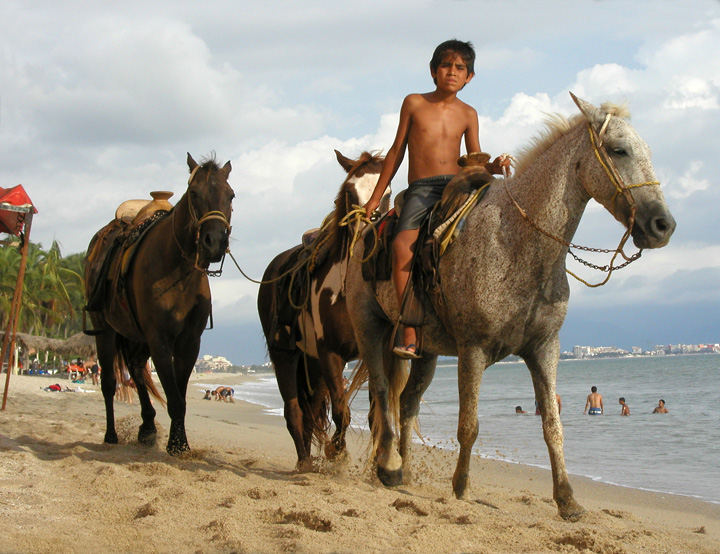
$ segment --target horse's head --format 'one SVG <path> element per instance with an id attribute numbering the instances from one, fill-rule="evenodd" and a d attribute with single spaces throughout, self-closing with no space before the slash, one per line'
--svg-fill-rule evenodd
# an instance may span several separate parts
<path id="1" fill-rule="evenodd" d="M 335 202 L 337 210 L 347 212 L 355 205 L 364 206 L 370 198 L 378 181 L 385 157 L 365 152 L 356 160 L 349 159 L 335 149 L 336 158 L 348 175 L 339 192 Z M 388 187 L 380 203 L 378 210 L 383 213 L 389 210 L 390 202 L 391 187 Z"/>
<path id="2" fill-rule="evenodd" d="M 211 263 L 220 261 L 227 250 L 230 231 L 230 223 L 234 193 L 227 181 L 231 168 L 229 160 L 223 167 L 219 167 L 214 159 L 210 159 L 198 165 L 188 152 L 187 159 L 190 175 L 186 196 L 192 225 L 195 227 L 197 252 L 196 257 L 196 265 L 205 270 Z"/>
<path id="3" fill-rule="evenodd" d="M 587 121 L 587 131 L 586 135 L 590 150 L 584 158 L 579 174 L 582 185 L 587 193 L 611 212 L 616 219 L 629 229 L 637 248 L 658 248 L 666 245 L 674 231 L 676 224 L 666 204 L 652 165 L 648 146 L 627 120 L 628 113 L 622 108 L 608 104 L 597 107 L 570 94 Z"/>

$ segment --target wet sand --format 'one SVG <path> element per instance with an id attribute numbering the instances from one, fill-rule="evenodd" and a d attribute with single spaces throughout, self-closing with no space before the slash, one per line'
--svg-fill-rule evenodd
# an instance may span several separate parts
<path id="1" fill-rule="evenodd" d="M 295 474 L 295 452 L 282 418 L 265 414 L 261 407 L 240 401 L 230 403 L 202 400 L 202 393 L 191 384 L 188 395 L 187 434 L 193 452 L 177 459 L 164 453 L 169 422 L 165 409 L 157 404 L 159 431 L 157 447 L 142 447 L 136 442 L 140 405 L 115 401 L 119 445 L 103 445 L 104 407 L 98 386 L 75 385 L 91 392 L 44 392 L 42 388 L 56 381 L 44 377 L 12 376 L 7 409 L 0 416 L 0 550 L 14 552 L 282 552 L 286 551 L 327 552 L 720 552 L 720 506 L 688 498 L 606 485 L 572 476 L 576 498 L 589 512 L 578 522 L 565 522 L 557 514 L 548 470 L 477 458 L 473 460 L 470 499 L 462 502 L 452 497 L 451 480 L 457 455 L 438 449 L 415 446 L 414 482 L 392 490 L 382 487 L 367 466 L 367 436 L 355 430 L 349 433 L 349 455 L 343 462 L 319 464 L 316 473 Z M 192 382 L 236 384 L 249 377 L 214 375 L 193 376 Z"/>

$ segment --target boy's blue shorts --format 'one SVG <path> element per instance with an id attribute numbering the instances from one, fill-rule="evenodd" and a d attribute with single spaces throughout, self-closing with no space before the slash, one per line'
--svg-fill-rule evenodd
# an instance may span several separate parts
<path id="1" fill-rule="evenodd" d="M 417 180 L 410 184 L 404 196 L 404 202 L 398 223 L 396 227 L 396 232 L 406 230 L 417 229 L 422 225 L 433 206 L 441 199 L 445 187 L 455 175 L 440 175 Z"/>

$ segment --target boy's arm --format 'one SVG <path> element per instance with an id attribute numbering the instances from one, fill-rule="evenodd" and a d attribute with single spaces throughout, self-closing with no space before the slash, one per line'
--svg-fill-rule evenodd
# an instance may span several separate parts
<path id="1" fill-rule="evenodd" d="M 404 100 L 401 108 L 398 126 L 394 142 L 386 154 L 381 173 L 373 193 L 365 206 L 366 216 L 369 218 L 378 206 L 387 188 L 403 160 L 407 144 L 411 121 L 411 117 L 413 100 L 413 95 L 409 95 Z"/>
<path id="2" fill-rule="evenodd" d="M 479 141 L 479 127 L 477 111 L 470 107 L 470 115 L 468 125 L 465 132 L 465 142 L 466 152 L 469 154 L 475 152 L 481 152 L 481 149 Z"/>

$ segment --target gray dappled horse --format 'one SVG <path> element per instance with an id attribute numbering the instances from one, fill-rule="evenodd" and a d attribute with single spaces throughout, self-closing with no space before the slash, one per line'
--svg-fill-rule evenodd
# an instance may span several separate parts
<path id="1" fill-rule="evenodd" d="M 98 358 L 102 369 L 101 384 L 106 410 L 106 443 L 117 443 L 113 405 L 116 383 L 113 367 L 119 353 L 136 385 L 141 406 L 142 423 L 138 435 L 139 442 L 153 445 L 156 439 L 155 412 L 148 395 L 144 371 L 147 360 L 151 356 L 167 399 L 167 407 L 171 422 L 167 447 L 168 453 L 175 455 L 189 450 L 185 429 L 186 397 L 187 384 L 199 352 L 200 339 L 211 311 L 211 298 L 207 270 L 210 263 L 221 261 L 227 249 L 234 192 L 227 182 L 231 168 L 230 161 L 221 167 L 212 159 L 198 165 L 188 153 L 187 158 L 190 175 L 187 191 L 167 215 L 159 220 L 138 240 L 134 256 L 128 264 L 124 248 L 113 247 L 127 234 L 129 224 L 115 219 L 94 235 L 88 249 L 85 270 L 85 285 L 89 311 L 95 330 Z M 109 272 L 100 271 L 103 260 L 109 257 Z M 94 290 L 103 293 L 95 297 Z"/>
<path id="2" fill-rule="evenodd" d="M 462 232 L 439 261 L 440 287 L 446 303 L 435 310 L 428 306 L 427 324 L 423 328 L 422 358 L 412 362 L 410 377 L 400 396 L 400 430 L 399 449 L 394 435 L 388 384 L 399 363 L 388 354 L 388 338 L 399 313 L 396 296 L 391 282 L 379 283 L 376 291 L 362 278 L 360 256 L 357 252 L 350 263 L 347 280 L 348 310 L 355 330 L 361 357 L 368 366 L 370 387 L 376 407 L 374 432 L 378 478 L 387 486 L 398 485 L 408 476 L 411 465 L 411 437 L 422 396 L 433 378 L 438 354 L 458 356 L 459 419 L 457 437 L 461 448 L 452 482 L 456 497 L 466 497 L 471 450 L 478 433 L 478 393 L 484 369 L 512 353 L 523 358 L 530 371 L 536 397 L 542 407 L 543 434 L 548 448 L 552 470 L 554 497 L 561 517 L 573 520 L 585 510 L 574 500 L 565 465 L 562 430 L 555 393 L 559 345 L 558 334 L 566 315 L 569 292 L 565 263 L 569 244 L 591 197 L 604 206 L 628 230 L 638 248 L 658 248 L 666 245 L 676 226 L 655 179 L 648 146 L 628 122 L 622 109 L 608 105 L 599 108 L 576 98 L 581 113 L 568 121 L 558 116 L 519 159 L 514 178 L 493 183 L 482 201 L 469 213 Z M 525 211 L 532 224 L 525 220 L 519 208 Z"/>
<path id="3" fill-rule="evenodd" d="M 335 225 L 347 221 L 346 215 L 353 211 L 353 206 L 362 206 L 367 202 L 377 183 L 384 158 L 364 152 L 357 161 L 349 159 L 336 150 L 336 158 L 348 174 L 335 199 L 335 210 L 322 228 L 310 236 L 308 245 L 301 244 L 276 256 L 266 268 L 258 294 L 258 311 L 284 405 L 284 414 L 288 430 L 294 442 L 298 458 L 296 467 L 300 471 L 312 470 L 311 447 L 313 435 L 319 443 L 324 442 L 329 423 L 327 419 L 327 401 L 329 397 L 335 431 L 325 450 L 326 456 L 331 459 L 344 451 L 346 429 L 350 422 L 350 413 L 342 372 L 347 361 L 357 358 L 358 351 L 346 306 L 344 282 L 357 220 L 347 225 Z M 388 211 L 390 192 L 389 188 L 378 209 Z"/>

